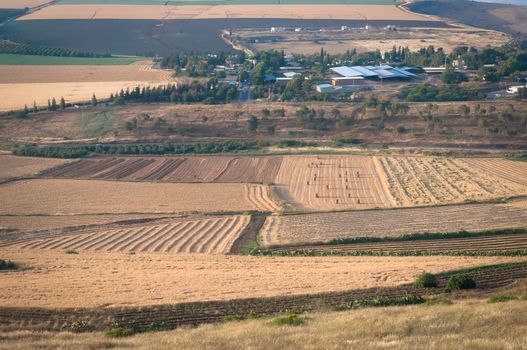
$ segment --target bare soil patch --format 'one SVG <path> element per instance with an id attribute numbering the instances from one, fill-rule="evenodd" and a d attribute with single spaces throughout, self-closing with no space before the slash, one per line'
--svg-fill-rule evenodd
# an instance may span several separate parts
<path id="1" fill-rule="evenodd" d="M 247 297 L 258 297 L 303 294 L 399 285 L 412 282 L 417 274 L 424 270 L 434 272 L 487 264 L 516 261 L 521 259 L 490 257 L 347 257 L 285 258 L 267 257 L 180 255 L 145 253 L 130 255 L 126 253 L 84 251 L 77 254 L 66 254 L 62 251 L 0 249 L 2 257 L 32 266 L 32 269 L 3 274 L 0 284 L 0 306 L 58 307 L 81 307 L 146 305 L 167 304 L 190 301 L 225 300 Z"/>
<path id="2" fill-rule="evenodd" d="M 40 172 L 60 165 L 68 162 L 67 160 L 48 158 L 22 157 L 6 154 L 0 154 L 0 179 L 6 179 L 15 177 L 28 176 L 34 175 Z"/>

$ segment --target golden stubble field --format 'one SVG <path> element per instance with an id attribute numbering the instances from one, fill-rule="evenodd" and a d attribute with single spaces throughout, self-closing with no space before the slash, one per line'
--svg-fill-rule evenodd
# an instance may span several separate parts
<path id="1" fill-rule="evenodd" d="M 35 103 L 40 107 L 47 106 L 47 102 L 53 98 L 59 101 L 63 96 L 67 103 L 85 102 L 90 100 L 94 93 L 99 99 L 107 98 L 112 94 L 118 93 L 122 89 L 139 87 L 164 85 L 175 82 L 169 71 L 152 69 L 149 62 L 143 61 L 124 66 L 114 65 L 107 66 L 101 65 L 24 65 L 20 66 L 0 65 L 0 94 L 5 97 L 0 101 L 0 111 L 5 111 L 23 108 L 25 104 L 31 109 Z"/>
<path id="2" fill-rule="evenodd" d="M 50 6 L 21 18 L 18 20 L 69 19 L 156 19 L 160 20 L 179 19 L 207 19 L 230 18 L 278 18 L 301 19 L 317 19 L 380 20 L 402 20 L 429 21 L 435 19 L 414 13 L 403 11 L 396 6 L 388 5 L 351 5 L 337 4 L 329 6 L 317 4 L 309 5 L 248 5 L 186 6 L 133 5 L 95 5 L 91 4 L 75 5 L 65 5 Z"/>
<path id="3" fill-rule="evenodd" d="M 248 184 L 172 184 L 100 181 L 95 180 L 45 179 L 36 179 L 11 182 L 0 186 L 0 197 L 3 198 L 0 208 L 0 215 L 14 215 L 18 216 L 31 215 L 120 214 L 194 212 L 270 210 L 270 203 L 274 203 L 268 197 L 268 190 L 258 188 L 264 185 Z"/>
<path id="4" fill-rule="evenodd" d="M 133 255 L 115 252 L 81 252 L 77 254 L 67 254 L 63 251 L 6 249 L 2 248 L 0 252 L 3 258 L 27 264 L 31 269 L 14 272 L 3 273 L 0 282 L 0 306 L 40 307 L 104 307 L 166 304 L 193 301 L 216 300 L 228 300 L 238 298 L 276 296 L 348 290 L 375 287 L 393 286 L 412 282 L 417 274 L 424 270 L 435 273 L 459 268 L 522 260 L 517 258 L 495 257 L 300 257 L 296 258 L 278 257 L 265 257 L 139 253 Z"/>

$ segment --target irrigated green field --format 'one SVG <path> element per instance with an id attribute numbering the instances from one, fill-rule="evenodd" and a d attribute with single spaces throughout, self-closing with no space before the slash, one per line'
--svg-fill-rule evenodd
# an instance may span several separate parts
<path id="1" fill-rule="evenodd" d="M 117 57 L 99 58 L 77 57 L 66 57 L 54 56 L 32 55 L 4 54 L 0 54 L 0 65 L 127 65 L 140 60 L 144 60 L 146 58 L 138 57 Z"/>

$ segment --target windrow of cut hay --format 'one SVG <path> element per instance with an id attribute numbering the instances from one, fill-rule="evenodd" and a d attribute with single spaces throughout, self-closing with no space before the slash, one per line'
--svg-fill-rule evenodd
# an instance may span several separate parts
<path id="1" fill-rule="evenodd" d="M 181 220 L 164 222 L 154 225 L 132 225 L 109 230 L 99 230 L 91 232 L 75 233 L 68 235 L 63 235 L 47 238 L 33 238 L 21 239 L 0 243 L 0 247 L 17 247 L 23 249 L 71 250 L 80 251 L 86 250 L 101 251 L 142 252 L 187 253 L 212 254 L 227 254 L 230 250 L 234 241 L 238 238 L 250 219 L 248 215 L 232 216 L 214 217 L 196 220 Z"/>
<path id="2" fill-rule="evenodd" d="M 273 183 L 282 161 L 282 157 L 237 157 L 215 156 L 205 156 L 203 157 L 117 157 L 85 159 L 48 172 L 47 176 L 57 178 L 71 178 L 144 181 L 175 182 L 189 182 L 248 183 Z"/>
<path id="3" fill-rule="evenodd" d="M 378 171 L 383 177 L 383 186 L 396 206 L 431 205 L 450 203 L 460 203 L 468 201 L 478 201 L 527 194 L 527 187 L 518 183 L 506 180 L 489 172 L 473 167 L 464 161 L 447 158 L 425 157 L 374 157 L 375 165 Z M 499 167 L 501 161 L 493 159 L 493 166 Z M 527 174 L 523 174 L 521 178 L 527 178 Z"/>
<path id="4" fill-rule="evenodd" d="M 260 200 L 256 201 L 249 197 L 247 186 L 253 187 L 264 186 L 253 184 L 190 184 L 122 182 L 93 180 L 49 179 L 36 179 L 12 182 L 0 186 L 0 197 L 3 198 L 0 208 L 0 215 L 58 215 L 93 214 L 169 213 L 184 212 L 214 212 L 218 211 L 238 212 L 256 210 L 269 211 L 269 204 L 259 205 Z M 258 192 L 264 195 L 268 192 L 263 190 Z M 267 197 L 266 202 L 272 200 Z"/>
<path id="5" fill-rule="evenodd" d="M 520 204 L 526 201 L 513 201 L 505 204 L 471 204 L 401 209 L 355 211 L 332 213 L 319 213 L 299 215 L 269 216 L 261 232 L 260 237 L 264 246 L 292 245 L 308 243 L 326 242 L 330 240 L 359 237 L 396 237 L 404 234 L 446 232 L 456 232 L 461 230 L 476 231 L 505 228 L 522 228 L 527 226 L 527 212 Z"/>

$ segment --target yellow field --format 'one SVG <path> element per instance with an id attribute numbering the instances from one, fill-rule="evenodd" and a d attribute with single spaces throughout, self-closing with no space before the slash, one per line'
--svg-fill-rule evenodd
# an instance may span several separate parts
<path id="1" fill-rule="evenodd" d="M 403 11 L 396 6 L 376 5 L 296 5 L 230 5 L 208 6 L 174 6 L 142 5 L 53 5 L 23 17 L 18 20 L 67 19 L 195 19 L 228 18 L 279 18 L 302 19 L 327 19 L 370 20 L 424 20 L 429 21 L 433 19 L 414 13 Z"/>
<path id="2" fill-rule="evenodd" d="M 413 281 L 418 274 L 424 270 L 434 273 L 471 266 L 516 261 L 521 259 L 500 257 L 264 257 L 143 253 L 130 254 L 122 252 L 99 252 L 81 251 L 77 254 L 70 254 L 57 250 L 36 250 L 9 248 L 0 248 L 2 258 L 22 263 L 34 268 L 12 272 L 3 273 L 0 282 L 0 306 L 45 307 L 79 307 L 151 305 L 183 302 L 302 294 L 399 285 Z"/>
<path id="3" fill-rule="evenodd" d="M 488 171 L 483 171 L 470 165 L 463 161 L 446 158 L 412 157 L 375 157 L 374 161 L 378 172 L 384 176 L 383 184 L 396 206 L 429 205 L 451 203 L 459 203 L 467 201 L 488 200 L 488 199 L 527 194 L 527 187 L 520 184 L 503 179 Z M 491 160 L 489 164 L 492 167 L 501 168 L 500 160 Z M 520 172 L 520 177 L 527 180 L 527 172 Z"/>
<path id="4" fill-rule="evenodd" d="M 51 2 L 51 0 L 0 0 L 0 8 L 7 8 L 22 9 L 26 7 L 32 8 L 43 4 Z"/>
<path id="5" fill-rule="evenodd" d="M 282 164 L 276 179 L 277 191 L 291 208 L 303 210 L 365 209 L 379 207 L 391 207 L 391 202 L 385 193 L 371 157 L 347 156 L 292 156 L 283 158 Z"/>
<path id="6" fill-rule="evenodd" d="M 154 252 L 177 253 L 224 254 L 229 253 L 233 243 L 240 235 L 242 231 L 249 222 L 251 216 L 235 216 L 215 217 L 204 219 L 166 221 L 155 224 L 122 226 L 118 229 L 102 230 L 91 231 L 67 235 L 53 236 L 49 238 L 24 238 L 0 244 L 3 247 L 17 247 L 23 249 L 30 249 L 63 250 L 72 249 L 82 251 L 86 250 L 103 251 Z"/>
<path id="7" fill-rule="evenodd" d="M 200 211 L 204 212 L 225 211 L 269 210 L 270 199 L 266 198 L 267 191 L 261 189 L 256 197 L 248 194 L 261 185 L 229 184 L 180 184 L 120 182 L 82 180 L 68 180 L 38 179 L 13 182 L 0 186 L 0 196 L 3 200 L 0 206 L 0 215 L 21 215 L 100 214 L 117 213 L 121 214 L 144 213 L 166 213 Z"/>
<path id="8" fill-rule="evenodd" d="M 23 176 L 31 176 L 44 170 L 58 166 L 67 162 L 66 160 L 49 158 L 20 157 L 7 154 L 0 154 L 0 179 L 5 179 Z"/>

